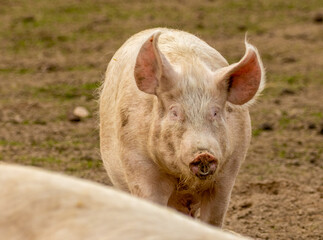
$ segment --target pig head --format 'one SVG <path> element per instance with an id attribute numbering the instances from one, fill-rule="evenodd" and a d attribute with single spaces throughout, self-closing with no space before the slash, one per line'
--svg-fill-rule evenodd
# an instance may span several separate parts
<path id="1" fill-rule="evenodd" d="M 172 207 L 193 217 L 200 208 L 200 219 L 221 228 L 228 205 L 232 188 L 241 163 L 244 159 L 250 142 L 251 130 L 248 108 L 264 87 L 264 72 L 258 52 L 253 46 L 245 41 L 246 51 L 240 62 L 229 65 L 219 53 L 197 37 L 184 32 L 166 29 L 155 29 L 142 32 L 129 39 L 114 56 L 108 67 L 100 101 L 100 114 L 101 154 L 109 176 L 115 186 L 143 198 Z"/>

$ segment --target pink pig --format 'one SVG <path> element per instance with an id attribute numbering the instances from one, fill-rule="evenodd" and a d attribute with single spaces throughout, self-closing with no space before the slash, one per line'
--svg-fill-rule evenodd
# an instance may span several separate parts
<path id="1" fill-rule="evenodd" d="M 218 52 L 203 41 L 191 34 L 181 31 L 163 28 L 145 30 L 133 36 L 116 52 L 108 66 L 100 97 L 100 149 L 105 168 L 114 186 L 132 194 L 175 209 L 188 215 L 195 216 L 200 208 L 200 219 L 221 228 L 227 210 L 232 189 L 240 166 L 245 158 L 251 137 L 251 124 L 248 108 L 264 87 L 264 70 L 258 52 L 253 46 L 246 42 L 246 53 L 239 62 L 230 65 Z"/>

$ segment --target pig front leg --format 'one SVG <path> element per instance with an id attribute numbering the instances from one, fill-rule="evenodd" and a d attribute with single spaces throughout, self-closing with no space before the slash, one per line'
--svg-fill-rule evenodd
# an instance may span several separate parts
<path id="1" fill-rule="evenodd" d="M 229 182 L 227 180 L 225 181 L 217 182 L 215 187 L 210 191 L 203 193 L 202 198 L 200 210 L 200 218 L 201 220 L 210 224 L 221 228 L 223 224 L 225 216 L 230 200 L 232 188 L 234 184 L 234 179 Z"/>
<path id="2" fill-rule="evenodd" d="M 168 201 L 175 187 L 175 185 L 171 178 L 165 174 L 161 172 L 156 164 L 150 160 L 135 154 L 129 154 L 125 159 L 124 165 L 126 174 L 126 178 L 128 185 L 130 193 L 135 196 L 149 200 L 164 206 L 167 206 Z"/>
<path id="3" fill-rule="evenodd" d="M 204 192 L 201 199 L 200 216 L 201 220 L 210 224 L 222 228 L 223 224 L 230 200 L 231 194 L 232 189 L 234 185 L 236 177 L 240 168 L 241 162 L 243 162 L 244 158 L 242 158 L 240 153 L 238 150 L 238 154 L 233 154 L 231 158 L 227 160 L 223 166 L 221 173 L 216 177 L 214 187 L 208 191 Z"/>

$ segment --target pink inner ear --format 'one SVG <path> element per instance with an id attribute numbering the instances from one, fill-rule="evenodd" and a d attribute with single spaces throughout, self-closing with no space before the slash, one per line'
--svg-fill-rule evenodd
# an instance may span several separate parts
<path id="1" fill-rule="evenodd" d="M 138 87 L 141 91 L 151 94 L 156 94 L 156 89 L 158 86 L 158 81 L 159 65 L 158 61 L 154 47 L 154 41 L 156 41 L 155 34 L 145 42 L 141 48 L 137 57 L 136 63 L 134 71 L 135 80 Z"/>
<path id="2" fill-rule="evenodd" d="M 236 66 L 234 71 L 230 74 L 229 81 L 229 87 L 228 91 L 229 91 L 228 99 L 231 103 L 241 105 L 247 102 L 253 98 L 257 92 L 261 81 L 261 69 L 255 50 L 248 50 L 250 51 L 246 57 Z"/>

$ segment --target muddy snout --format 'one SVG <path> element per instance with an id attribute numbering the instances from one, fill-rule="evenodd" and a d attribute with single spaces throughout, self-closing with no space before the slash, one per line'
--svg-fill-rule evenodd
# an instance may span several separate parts
<path id="1" fill-rule="evenodd" d="M 201 179 L 204 179 L 211 175 L 216 171 L 218 163 L 218 161 L 213 155 L 206 153 L 202 153 L 195 157 L 195 159 L 189 164 L 190 169 L 194 175 Z"/>

